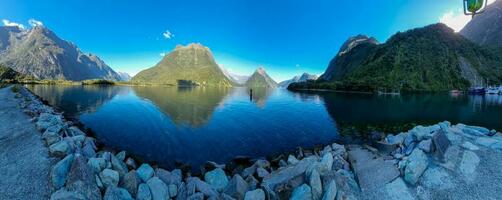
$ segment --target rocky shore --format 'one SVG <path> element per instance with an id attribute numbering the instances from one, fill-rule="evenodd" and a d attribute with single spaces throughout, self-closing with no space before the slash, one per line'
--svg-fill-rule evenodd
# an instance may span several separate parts
<path id="1" fill-rule="evenodd" d="M 85 133 L 49 106 L 45 105 L 35 96 L 25 88 L 21 88 L 18 95 L 21 99 L 21 107 L 33 120 L 49 150 L 50 155 L 58 160 L 50 172 L 52 191 L 51 200 L 73 199 L 104 199 L 108 200 L 123 199 L 150 199 L 154 200 L 167 199 L 228 199 L 263 200 L 290 199 L 298 200 L 369 199 L 496 199 L 502 195 L 502 162 L 502 134 L 485 128 L 460 124 L 452 125 L 447 121 L 428 127 L 418 126 L 407 132 L 391 135 L 377 135 L 373 143 L 366 145 L 340 145 L 335 143 L 315 151 L 307 151 L 299 150 L 281 159 L 268 161 L 259 159 L 252 162 L 220 164 L 209 162 L 205 165 L 201 176 L 193 176 L 188 172 L 178 169 L 168 170 L 146 163 L 140 163 L 132 158 L 125 151 L 113 152 L 97 148 L 96 140 Z"/>

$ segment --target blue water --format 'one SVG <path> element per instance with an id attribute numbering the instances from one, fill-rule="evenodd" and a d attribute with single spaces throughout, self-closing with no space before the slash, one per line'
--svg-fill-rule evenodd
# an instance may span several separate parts
<path id="1" fill-rule="evenodd" d="M 413 95 L 387 96 L 356 94 L 322 93 L 295 93 L 283 89 L 267 90 L 254 90 L 251 98 L 247 88 L 184 88 L 162 86 L 73 86 L 51 85 L 29 85 L 28 88 L 51 104 L 61 109 L 68 115 L 76 117 L 88 128 L 92 129 L 96 136 L 105 146 L 127 151 L 145 161 L 154 162 L 166 167 L 173 167 L 175 162 L 187 163 L 196 168 L 207 161 L 224 163 L 238 156 L 261 157 L 293 150 L 299 146 L 307 148 L 320 144 L 327 144 L 339 139 L 337 125 L 341 123 L 373 125 L 409 123 L 436 123 L 444 120 L 488 127 L 502 130 L 502 96 L 487 96 Z"/>

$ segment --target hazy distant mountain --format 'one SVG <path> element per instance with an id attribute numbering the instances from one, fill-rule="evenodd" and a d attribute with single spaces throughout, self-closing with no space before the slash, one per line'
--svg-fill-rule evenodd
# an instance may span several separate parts
<path id="1" fill-rule="evenodd" d="M 116 72 L 118 73 L 120 78 L 119 80 L 122 81 L 127 81 L 131 80 L 132 77 L 127 73 L 125 72 Z"/>
<path id="2" fill-rule="evenodd" d="M 55 34 L 44 26 L 37 26 L 31 29 L 22 29 L 16 26 L 2 26 L 0 29 L 0 63 L 15 70 L 23 74 L 32 76 L 38 79 L 58 79 L 75 80 L 96 79 L 119 80 L 119 75 L 112 69 L 96 56 L 91 54 L 87 55 L 80 51 L 76 45 L 67 41 L 61 39 Z"/>
<path id="3" fill-rule="evenodd" d="M 206 47 L 200 44 L 191 44 L 187 46 L 178 45 L 173 51 L 168 54 L 158 63 L 155 66 L 140 72 L 132 78 L 132 82 L 140 83 L 167 84 L 178 85 L 187 83 L 190 84 L 220 86 L 232 86 L 233 84 L 230 79 L 226 77 L 224 73 L 216 63 L 210 50 Z"/>
<path id="4" fill-rule="evenodd" d="M 236 74 L 229 71 L 223 67 L 220 66 L 220 68 L 223 72 L 227 78 L 228 78 L 233 82 L 241 85 L 245 83 L 249 78 L 249 76 Z"/>
<path id="5" fill-rule="evenodd" d="M 305 82 L 309 80 L 316 80 L 318 78 L 317 75 L 313 75 L 306 73 L 301 74 L 303 75 L 293 77 L 292 79 L 286 80 L 279 83 L 278 86 L 281 87 L 287 88 L 291 83 Z"/>
<path id="6" fill-rule="evenodd" d="M 327 80 L 330 81 L 339 80 L 347 74 L 351 73 L 355 69 L 376 49 L 378 42 L 375 38 L 362 35 L 358 35 L 348 39 L 341 47 L 338 54 L 331 60 L 325 73 L 321 75 L 319 79 Z"/>
<path id="7" fill-rule="evenodd" d="M 323 76 L 328 81 L 305 84 L 291 84 L 289 88 L 294 89 L 317 88 L 343 90 L 372 91 L 383 90 L 418 91 L 442 91 L 454 89 L 466 89 L 471 86 L 476 86 L 486 82 L 490 84 L 502 84 L 502 59 L 490 50 L 476 44 L 456 33 L 450 28 L 443 24 L 434 24 L 425 27 L 413 29 L 395 34 L 385 43 L 376 45 L 373 41 L 353 46 L 352 50 L 346 51 L 342 48 L 340 52 L 330 64 L 329 68 Z"/>
<path id="8" fill-rule="evenodd" d="M 502 47 L 502 0 L 497 0 L 492 4 L 487 7 L 485 12 L 474 17 L 460 32 L 464 36 L 469 39 L 481 45 L 486 45 L 496 47 Z"/>
<path id="9" fill-rule="evenodd" d="M 273 88 L 277 87 L 277 83 L 270 77 L 262 67 L 260 67 L 252 74 L 250 78 L 246 81 L 245 86 L 250 87 L 255 87 L 259 88 L 264 87 Z"/>

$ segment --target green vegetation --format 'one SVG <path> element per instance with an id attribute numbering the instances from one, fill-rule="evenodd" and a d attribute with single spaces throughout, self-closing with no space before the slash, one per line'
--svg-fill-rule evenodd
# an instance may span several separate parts
<path id="1" fill-rule="evenodd" d="M 277 87 L 277 83 L 271 78 L 268 75 L 263 68 L 259 68 L 254 72 L 250 78 L 246 81 L 245 86 L 251 88 L 263 88 L 267 87 L 269 88 L 273 88 Z"/>
<path id="2" fill-rule="evenodd" d="M 15 93 L 18 93 L 20 90 L 20 86 L 19 85 L 15 85 L 11 87 L 11 91 Z"/>
<path id="3" fill-rule="evenodd" d="M 177 85 L 180 83 L 193 83 L 197 85 L 210 86 L 232 86 L 233 84 L 224 74 L 215 61 L 209 49 L 199 44 L 191 44 L 184 47 L 180 46 L 176 47 L 174 51 L 165 56 L 162 60 L 153 67 L 142 71 L 132 78 L 131 83 L 143 85 L 146 84 L 155 84 L 159 85 L 163 84 L 168 85 Z"/>
<path id="4" fill-rule="evenodd" d="M 403 33 L 399 33 L 391 37 L 386 43 L 376 46 L 372 49 L 364 48 L 354 48 L 348 53 L 355 54 L 362 50 L 366 51 L 367 56 L 353 61 L 349 60 L 345 63 L 335 62 L 334 68 L 342 68 L 334 71 L 344 71 L 344 68 L 352 68 L 337 81 L 328 81 L 322 80 L 305 83 L 290 84 L 290 89 L 325 89 L 374 92 L 379 91 L 446 91 L 454 89 L 464 90 L 473 85 L 479 85 L 483 82 L 490 84 L 502 84 L 502 60 L 492 51 L 469 41 L 442 24 L 435 24 L 422 28 L 414 29 Z M 352 66 L 350 62 L 355 62 L 357 66 Z"/>
<path id="5" fill-rule="evenodd" d="M 95 79 L 91 80 L 85 80 L 80 83 L 83 85 L 115 85 L 115 82 L 114 81 L 98 79 Z"/>

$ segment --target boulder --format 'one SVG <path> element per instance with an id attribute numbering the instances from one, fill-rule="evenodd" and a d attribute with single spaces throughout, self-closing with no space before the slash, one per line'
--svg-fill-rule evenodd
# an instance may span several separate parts
<path id="1" fill-rule="evenodd" d="M 294 189 L 291 195 L 290 200 L 308 200 L 313 199 L 311 188 L 311 187 L 306 184 L 302 184 L 302 185 Z"/>
<path id="2" fill-rule="evenodd" d="M 93 169 L 95 173 L 99 173 L 100 172 L 106 167 L 106 163 L 105 159 L 101 158 L 89 158 L 87 164 Z"/>
<path id="3" fill-rule="evenodd" d="M 478 165 L 479 165 L 480 159 L 474 152 L 470 151 L 464 151 L 461 162 L 460 161 L 459 169 L 462 174 L 467 177 L 468 176 L 472 178 L 473 173 L 475 172 Z"/>
<path id="4" fill-rule="evenodd" d="M 205 181 L 210 185 L 213 189 L 221 192 L 226 186 L 228 183 L 228 179 L 225 173 L 222 169 L 218 168 L 214 170 L 206 173 L 204 176 Z"/>
<path id="5" fill-rule="evenodd" d="M 182 183 L 178 185 L 178 191 L 176 196 L 176 200 L 184 200 L 188 198 L 188 194 L 187 187 L 185 183 Z"/>
<path id="6" fill-rule="evenodd" d="M 311 173 L 308 174 L 308 182 L 311 188 L 312 198 L 314 200 L 319 200 L 322 198 L 323 190 L 320 176 L 318 172 L 314 169 Z"/>
<path id="7" fill-rule="evenodd" d="M 138 187 L 141 182 L 140 178 L 137 175 L 135 170 L 131 170 L 133 171 L 129 171 L 126 175 L 124 175 L 119 182 L 119 186 L 127 190 L 132 196 L 136 196 L 136 194 Z"/>
<path id="8" fill-rule="evenodd" d="M 101 200 L 101 194 L 96 182 L 94 173 L 92 169 L 88 166 L 85 158 L 80 155 L 76 155 L 70 169 L 66 183 L 66 187 L 69 191 L 73 191 L 82 194 L 86 199 L 93 200 Z"/>
<path id="9" fill-rule="evenodd" d="M 265 194 L 263 190 L 261 189 L 257 189 L 255 190 L 249 191 L 245 193 L 244 200 L 265 200 Z"/>
<path id="10" fill-rule="evenodd" d="M 479 147 L 471 143 L 472 142 L 465 141 L 461 146 L 466 149 L 473 151 L 479 150 Z"/>
<path id="11" fill-rule="evenodd" d="M 317 157 L 315 156 L 310 156 L 301 160 L 298 164 L 285 167 L 280 169 L 273 172 L 268 176 L 263 179 L 262 184 L 267 186 L 273 190 L 275 190 L 276 185 L 281 185 L 286 184 L 290 181 L 299 177 L 299 178 L 303 178 L 303 176 L 308 167 L 314 165 L 317 161 Z"/>
<path id="12" fill-rule="evenodd" d="M 67 155 L 67 154 L 70 150 L 70 146 L 67 141 L 63 140 L 62 140 L 58 142 L 53 144 L 49 147 L 49 152 L 51 156 L 58 157 L 63 157 Z"/>
<path id="13" fill-rule="evenodd" d="M 149 164 L 145 163 L 138 168 L 136 172 L 138 176 L 143 182 L 147 182 L 154 174 L 154 170 L 153 169 Z"/>
<path id="14" fill-rule="evenodd" d="M 117 159 L 121 160 L 119 161 L 124 161 L 126 156 L 126 152 L 124 151 L 122 151 L 120 152 L 115 155 Z"/>
<path id="15" fill-rule="evenodd" d="M 99 175 L 100 178 L 105 187 L 109 188 L 107 187 L 117 186 L 119 182 L 119 173 L 116 171 L 109 169 L 104 169 Z"/>
<path id="16" fill-rule="evenodd" d="M 238 174 L 235 174 L 234 176 L 229 182 L 223 191 L 223 193 L 224 193 L 236 199 L 241 200 L 243 199 L 246 192 L 247 190 L 248 192 L 249 187 L 248 183 Z"/>
<path id="17" fill-rule="evenodd" d="M 125 162 L 125 163 L 129 170 L 132 170 L 137 168 L 137 166 L 135 160 L 129 157 Z"/>
<path id="18" fill-rule="evenodd" d="M 269 175 L 270 173 L 266 170 L 263 168 L 260 167 L 256 169 L 256 173 L 258 177 L 259 178 L 263 178 Z"/>
<path id="19" fill-rule="evenodd" d="M 407 136 L 407 133 L 401 133 L 395 136 L 391 134 L 386 136 L 385 141 L 387 144 L 394 145 L 401 145 L 404 141 Z"/>
<path id="20" fill-rule="evenodd" d="M 294 155 L 289 155 L 287 161 L 288 164 L 293 165 L 297 164 L 299 161 Z"/>
<path id="21" fill-rule="evenodd" d="M 172 198 L 176 196 L 177 194 L 177 185 L 173 184 L 169 184 L 168 187 L 169 196 Z"/>
<path id="22" fill-rule="evenodd" d="M 323 200 L 335 200 L 337 193 L 337 189 L 336 182 L 333 180 L 331 180 L 324 188 L 325 191 L 323 196 L 322 199 Z"/>
<path id="23" fill-rule="evenodd" d="M 433 147 L 434 147 L 432 143 L 432 140 L 430 139 L 429 139 L 421 141 L 418 145 L 418 148 L 425 152 L 425 153 L 429 153 L 433 151 Z"/>
<path id="24" fill-rule="evenodd" d="M 259 183 L 259 181 L 255 178 L 253 176 L 249 176 L 245 179 L 249 187 L 248 191 L 249 190 L 254 190 L 258 187 Z"/>
<path id="25" fill-rule="evenodd" d="M 189 194 L 192 193 L 193 193 L 193 191 L 192 187 L 194 186 L 195 191 L 196 191 L 200 192 L 206 196 L 210 197 L 214 196 L 218 196 L 218 193 L 214 190 L 212 186 L 196 177 L 192 177 L 188 179 L 187 184 L 187 189 Z"/>
<path id="26" fill-rule="evenodd" d="M 386 192 L 389 200 L 412 200 L 416 199 L 410 194 L 409 190 L 402 178 L 398 178 L 393 181 L 387 184 L 385 187 Z"/>
<path id="27" fill-rule="evenodd" d="M 337 171 L 340 169 L 342 169 L 349 170 L 350 166 L 348 162 L 343 158 L 339 155 L 338 155 L 334 157 L 333 161 L 332 170 L 336 172 Z"/>
<path id="28" fill-rule="evenodd" d="M 169 199 L 169 197 L 168 188 L 166 184 L 157 177 L 152 177 L 147 181 L 147 185 L 149 186 L 152 196 L 152 200 L 165 200 Z"/>
<path id="29" fill-rule="evenodd" d="M 85 141 L 81 150 L 81 154 L 86 157 L 88 158 L 92 158 L 96 156 L 96 150 L 95 145 L 91 142 L 87 141 L 86 143 Z"/>
<path id="30" fill-rule="evenodd" d="M 72 137 L 73 136 L 85 136 L 86 134 L 79 129 L 79 128 L 75 126 L 72 126 L 68 128 L 66 132 L 67 132 L 68 136 Z"/>
<path id="31" fill-rule="evenodd" d="M 109 153 L 110 158 L 110 162 L 111 162 L 112 169 L 118 172 L 120 176 L 124 176 L 128 171 L 128 169 L 124 162 L 115 157 L 114 155 L 110 154 Z"/>
<path id="32" fill-rule="evenodd" d="M 356 199 L 356 195 L 360 193 L 359 187 L 354 179 L 354 177 L 349 171 L 345 170 L 338 170 L 335 174 L 335 180 L 338 187 L 337 198 L 338 199 Z"/>
<path id="33" fill-rule="evenodd" d="M 179 186 L 181 184 L 182 180 L 182 174 L 181 170 L 177 169 L 176 169 L 171 172 L 168 171 L 161 168 L 156 168 L 155 171 L 155 175 L 158 177 L 167 184 L 174 184 Z"/>
<path id="34" fill-rule="evenodd" d="M 415 185 L 418 181 L 420 177 L 427 168 L 429 163 L 428 159 L 425 153 L 421 150 L 417 148 L 412 153 L 407 161 L 406 168 L 405 167 L 404 177 L 405 181 L 409 183 L 410 184 Z"/>
<path id="35" fill-rule="evenodd" d="M 460 124 L 464 133 L 474 136 L 483 136 L 490 135 L 490 130 L 486 128 L 477 126 L 469 126 Z"/>
<path id="36" fill-rule="evenodd" d="M 78 193 L 66 190 L 65 188 L 58 190 L 51 195 L 50 200 L 86 200 L 86 198 L 82 195 Z"/>
<path id="37" fill-rule="evenodd" d="M 333 156 L 339 155 L 343 157 L 342 158 L 346 159 L 347 157 L 347 155 L 346 150 L 344 146 L 336 143 L 333 143 L 331 146 L 333 151 L 332 152 Z"/>
<path id="38" fill-rule="evenodd" d="M 318 166 L 319 167 L 319 171 L 317 171 L 321 174 L 323 174 L 331 170 L 333 165 L 333 160 L 334 162 L 333 156 L 331 152 L 326 152 L 322 157 L 320 162 Z"/>
<path id="39" fill-rule="evenodd" d="M 38 116 L 38 121 L 36 122 L 36 126 L 39 131 L 44 131 L 48 128 L 55 125 L 61 125 L 63 124 L 61 116 L 47 113 L 41 113 L 39 117 Z"/>
<path id="40" fill-rule="evenodd" d="M 412 153 L 416 146 L 416 142 L 411 142 L 408 146 L 407 145 L 404 153 L 407 157 L 408 156 Z"/>
<path id="41" fill-rule="evenodd" d="M 447 171 L 443 168 L 434 166 L 435 167 L 428 167 L 428 168 L 424 173 L 420 181 L 421 185 L 425 187 L 426 188 L 433 190 L 442 190 L 451 189 L 455 187 L 452 177 L 450 177 Z"/>
<path id="42" fill-rule="evenodd" d="M 62 138 L 60 133 L 62 128 L 62 126 L 58 124 L 57 124 L 46 129 L 44 133 L 42 134 L 42 138 L 45 140 L 47 145 L 49 146 L 55 143 L 60 141 Z"/>
<path id="43" fill-rule="evenodd" d="M 187 200 L 204 200 L 204 194 L 200 193 L 196 193 L 192 195 L 187 198 Z"/>
<path id="44" fill-rule="evenodd" d="M 128 191 L 122 188 L 114 187 L 108 187 L 106 191 L 104 196 L 104 200 L 133 200 L 133 199 L 129 193 L 128 192 Z"/>
<path id="45" fill-rule="evenodd" d="M 444 158 L 444 154 L 445 154 L 447 150 L 450 145 L 450 142 L 447 136 L 446 137 L 446 132 L 441 129 L 442 130 L 437 131 L 432 138 L 432 141 L 434 145 L 434 148 L 437 154 L 441 159 Z"/>
<path id="46" fill-rule="evenodd" d="M 54 165 L 54 166 L 51 172 L 51 178 L 52 184 L 55 189 L 59 189 L 63 187 L 66 181 L 68 173 L 72 164 L 74 159 L 74 155 L 70 154 L 60 161 Z"/>
<path id="47" fill-rule="evenodd" d="M 502 150 L 502 137 L 498 136 L 494 136 L 490 137 L 480 137 L 475 140 L 475 142 L 479 145 L 494 149 L 498 150 Z"/>
<path id="48" fill-rule="evenodd" d="M 143 183 L 141 183 L 138 188 L 137 194 L 136 196 L 136 200 L 152 200 L 152 197 L 149 186 L 147 184 Z"/>

